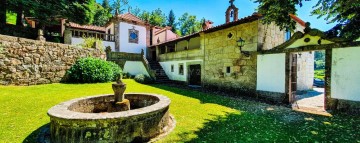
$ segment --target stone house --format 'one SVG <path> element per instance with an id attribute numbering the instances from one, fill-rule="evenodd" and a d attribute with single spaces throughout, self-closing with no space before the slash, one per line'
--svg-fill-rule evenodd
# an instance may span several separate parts
<path id="1" fill-rule="evenodd" d="M 152 45 L 148 49 L 147 55 L 149 60 L 158 61 L 170 80 L 181 82 L 186 84 L 207 87 L 212 89 L 231 90 L 254 93 L 256 91 L 257 79 L 257 57 L 258 51 L 267 50 L 271 49 L 283 43 L 290 38 L 293 32 L 282 30 L 274 24 L 266 25 L 261 23 L 262 15 L 255 13 L 250 16 L 238 19 L 238 10 L 235 5 L 231 4 L 226 11 L 226 23 L 212 28 L 212 21 L 206 21 L 203 25 L 203 30 L 199 32 L 172 40 Z M 301 67 L 308 67 L 311 69 L 300 69 L 306 72 L 314 69 L 310 65 L 305 65 L 314 61 L 313 53 L 303 54 L 302 59 L 307 59 L 307 61 L 302 63 Z M 305 22 L 294 15 L 290 15 L 293 20 L 296 21 L 296 31 L 302 31 L 305 27 Z M 305 85 L 297 84 L 304 90 L 308 88 L 312 88 L 312 82 L 301 82 Z M 242 39 L 246 42 L 243 46 L 239 47 L 236 42 Z M 276 68 L 277 63 L 275 62 L 271 65 Z"/>

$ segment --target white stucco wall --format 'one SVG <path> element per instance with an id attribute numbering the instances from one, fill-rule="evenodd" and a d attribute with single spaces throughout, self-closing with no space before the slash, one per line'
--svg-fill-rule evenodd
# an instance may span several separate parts
<path id="1" fill-rule="evenodd" d="M 84 40 L 83 38 L 73 37 L 71 39 L 71 45 L 78 45 L 83 44 Z M 105 49 L 107 46 L 110 46 L 112 49 L 113 52 L 115 49 L 115 42 L 106 41 L 102 41 L 102 43 Z"/>
<path id="2" fill-rule="evenodd" d="M 146 69 L 144 65 L 141 61 L 126 61 L 125 65 L 124 66 L 123 73 L 128 73 L 135 76 L 139 74 L 144 74 L 142 75 L 150 76 Z"/>
<path id="3" fill-rule="evenodd" d="M 110 46 L 112 51 L 115 51 L 115 42 L 105 41 L 102 42 L 104 47 L 107 48 L 105 47 Z"/>
<path id="4" fill-rule="evenodd" d="M 71 44 L 74 45 L 78 45 L 83 43 L 84 41 L 84 39 L 82 38 L 72 37 L 71 40 Z"/>
<path id="5" fill-rule="evenodd" d="M 202 65 L 202 61 L 200 60 L 186 60 L 182 61 L 174 61 L 160 62 L 160 64 L 169 78 L 169 79 L 177 81 L 182 81 L 187 82 L 188 70 L 189 65 L 194 65 L 198 64 Z M 180 64 L 183 64 L 184 68 L 184 74 L 182 75 L 179 74 L 179 68 Z M 171 72 L 171 65 L 174 65 L 174 72 Z"/>
<path id="6" fill-rule="evenodd" d="M 257 60 L 257 90 L 260 91 L 267 91 L 272 92 L 285 93 L 285 55 L 286 54 L 283 53 L 279 54 L 274 54 L 258 55 Z"/>
<path id="7" fill-rule="evenodd" d="M 141 49 L 143 49 L 146 54 L 146 29 L 145 27 L 127 23 L 123 22 L 120 22 L 119 31 L 120 52 L 135 53 L 141 53 Z M 138 43 L 129 43 L 129 29 L 133 29 L 134 26 L 136 31 L 137 29 L 139 32 L 139 39 Z"/>
<path id="8" fill-rule="evenodd" d="M 296 53 L 298 54 L 297 61 L 297 90 L 300 91 L 309 90 L 313 89 L 314 70 L 314 53 L 316 52 L 312 51 L 314 52 L 306 52 Z M 301 55 L 301 56 L 299 55 L 300 53 Z"/>
<path id="9" fill-rule="evenodd" d="M 360 89 L 359 91 L 360 83 L 360 68 L 359 64 L 360 58 L 359 54 L 360 52 L 360 47 L 352 47 L 348 48 L 341 48 L 333 49 L 332 56 L 332 60 L 331 83 L 331 94 L 332 98 L 348 100 L 356 101 L 360 101 Z"/>

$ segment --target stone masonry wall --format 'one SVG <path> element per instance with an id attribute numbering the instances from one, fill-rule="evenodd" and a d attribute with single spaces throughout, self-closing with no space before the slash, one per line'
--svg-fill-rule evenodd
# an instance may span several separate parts
<path id="1" fill-rule="evenodd" d="M 78 46 L 55 43 L 38 41 L 15 37 L 0 35 L 0 85 L 32 85 L 41 84 L 56 83 L 60 82 L 63 77 L 68 69 L 74 64 L 77 59 L 85 57 L 95 57 L 105 59 L 106 57 L 105 52 L 95 49 L 87 48 L 83 48 Z"/>
<path id="2" fill-rule="evenodd" d="M 257 47 L 257 39 L 258 21 L 253 22 L 247 23 L 235 26 L 222 30 L 210 33 L 204 34 L 205 44 L 205 53 L 204 68 L 205 70 L 203 79 L 203 83 L 205 87 L 212 88 L 216 88 L 220 90 L 235 90 L 241 92 L 251 92 L 248 94 L 254 93 L 256 89 L 256 71 L 257 53 L 252 51 L 249 57 L 247 57 L 243 54 L 241 54 L 240 49 L 237 45 L 236 41 L 241 37 L 246 41 L 244 48 Z M 230 68 L 230 73 L 226 73 L 228 68 Z"/>
<path id="3" fill-rule="evenodd" d="M 271 49 L 285 42 L 285 30 L 280 30 L 280 28 L 274 23 L 268 24 L 270 25 L 263 24 L 260 22 L 259 21 L 258 28 L 258 49 L 267 50 Z M 293 34 L 298 31 L 304 32 L 303 31 L 305 27 L 302 26 L 298 23 L 296 23 L 295 30 L 290 34 Z"/>

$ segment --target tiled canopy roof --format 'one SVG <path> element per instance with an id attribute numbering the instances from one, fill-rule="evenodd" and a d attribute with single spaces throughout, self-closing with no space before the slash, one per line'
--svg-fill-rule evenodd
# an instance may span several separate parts
<path id="1" fill-rule="evenodd" d="M 98 31 L 105 32 L 106 30 L 106 28 L 105 27 L 101 27 L 92 25 L 81 25 L 76 23 L 70 22 L 69 24 L 71 25 L 68 25 L 72 28 L 82 29 L 87 30 Z"/>

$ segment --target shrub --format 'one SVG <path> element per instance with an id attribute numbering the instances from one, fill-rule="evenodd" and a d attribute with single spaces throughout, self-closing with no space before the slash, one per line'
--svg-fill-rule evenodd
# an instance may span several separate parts
<path id="1" fill-rule="evenodd" d="M 102 40 L 92 37 L 83 37 L 84 41 L 81 45 L 85 48 L 92 48 L 99 49 L 103 51 L 105 50 L 105 48 L 102 43 Z"/>
<path id="2" fill-rule="evenodd" d="M 151 77 L 141 74 L 139 74 L 135 76 L 134 80 L 139 83 L 146 84 L 150 84 L 154 82 L 154 78 L 153 80 Z"/>
<path id="3" fill-rule="evenodd" d="M 65 80 L 66 82 L 77 83 L 89 83 L 108 82 L 116 79 L 121 72 L 121 68 L 117 65 L 113 63 L 105 61 L 100 59 L 92 58 L 84 58 L 77 60 L 73 66 L 67 71 Z"/>
<path id="4" fill-rule="evenodd" d="M 131 79 L 132 77 L 133 76 L 129 73 L 123 73 L 123 79 Z"/>
<path id="5" fill-rule="evenodd" d="M 120 66 L 113 62 L 108 62 L 108 63 L 111 67 L 112 68 L 113 76 L 111 77 L 113 77 L 112 81 L 114 81 L 118 79 L 118 76 L 122 75 L 122 68 L 121 70 Z"/>

